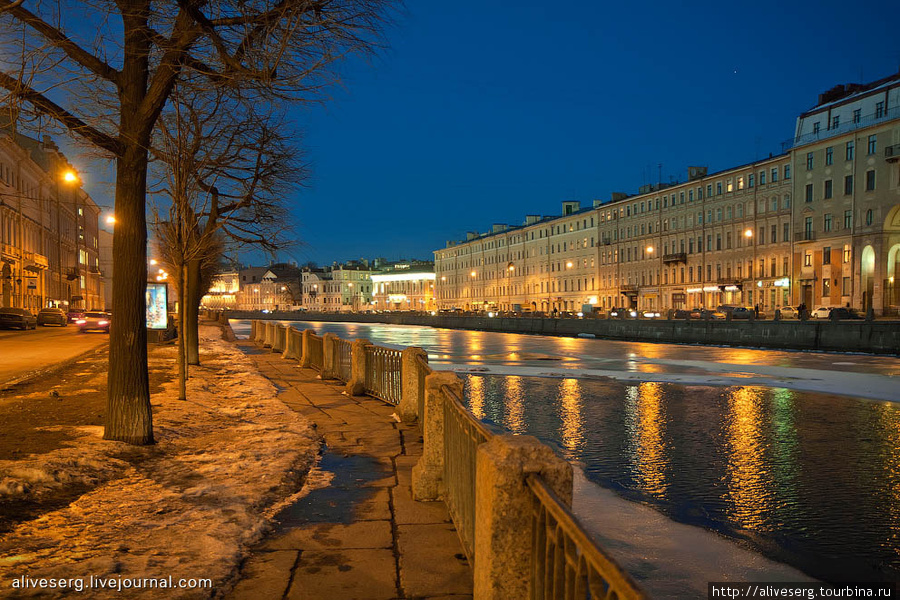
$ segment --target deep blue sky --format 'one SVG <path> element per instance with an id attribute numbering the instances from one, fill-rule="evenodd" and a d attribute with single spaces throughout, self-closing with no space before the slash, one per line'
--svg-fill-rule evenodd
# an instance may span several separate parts
<path id="1" fill-rule="evenodd" d="M 292 201 L 301 247 L 278 258 L 327 264 L 359 257 L 429 257 L 448 240 L 463 239 L 467 230 L 486 231 L 492 223 L 521 224 L 525 214 L 559 214 L 561 200 L 608 199 L 612 191 L 636 192 L 640 185 L 657 180 L 661 162 L 663 180 L 684 179 L 688 165 L 705 165 L 713 172 L 781 151 L 781 143 L 792 136 L 796 114 L 814 105 L 818 94 L 838 83 L 875 80 L 900 70 L 900 45 L 896 32 L 900 3 L 887 1 L 707 2 L 690 5 L 668 2 L 533 1 L 465 3 L 410 0 L 386 35 L 390 47 L 370 61 L 354 60 L 344 65 L 344 84 L 325 105 L 298 109 L 293 115 L 313 175 L 308 185 Z"/>

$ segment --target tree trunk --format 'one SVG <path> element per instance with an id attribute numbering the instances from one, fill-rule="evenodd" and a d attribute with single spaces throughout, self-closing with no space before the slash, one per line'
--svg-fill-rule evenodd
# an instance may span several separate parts
<path id="1" fill-rule="evenodd" d="M 187 363 L 191 365 L 199 365 L 199 306 L 201 298 L 200 286 L 201 270 L 201 262 L 198 258 L 187 262 L 186 282 L 187 290 L 184 313 L 185 323 L 185 336 L 187 352 Z"/>
<path id="2" fill-rule="evenodd" d="M 186 265 L 182 264 L 178 266 L 178 292 L 179 302 L 178 325 L 178 351 L 179 373 L 179 400 L 186 400 L 187 360 L 186 333 L 187 329 L 186 324 L 185 313 L 186 301 L 188 296 L 185 290 L 186 286 L 186 273 L 187 269 Z"/>
<path id="3" fill-rule="evenodd" d="M 141 445 L 154 443 L 147 366 L 146 295 L 147 268 L 146 257 L 147 241 L 145 207 L 147 152 L 134 143 L 117 161 L 116 197 L 115 202 L 117 219 L 113 239 L 113 313 L 110 336 L 107 409 L 104 438 Z"/>

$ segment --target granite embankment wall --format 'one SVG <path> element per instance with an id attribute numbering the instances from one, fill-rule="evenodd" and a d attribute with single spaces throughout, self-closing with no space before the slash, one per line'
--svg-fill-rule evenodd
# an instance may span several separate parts
<path id="1" fill-rule="evenodd" d="M 265 314 L 247 311 L 227 311 L 226 318 L 234 319 L 379 323 L 516 333 L 566 336 L 592 334 L 599 338 L 619 340 L 712 345 L 731 345 L 752 347 L 887 354 L 900 354 L 900 321 L 773 321 L 720 321 L 577 319 L 529 318 L 493 318 L 474 316 L 438 316 L 407 314 L 366 314 L 287 312 Z"/>

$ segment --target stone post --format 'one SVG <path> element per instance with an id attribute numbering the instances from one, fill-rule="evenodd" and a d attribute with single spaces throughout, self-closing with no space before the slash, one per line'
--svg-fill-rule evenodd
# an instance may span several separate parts
<path id="1" fill-rule="evenodd" d="M 329 380 L 338 378 L 335 366 L 336 350 L 335 340 L 338 338 L 334 333 L 325 333 L 323 336 L 323 366 L 320 375 L 321 380 Z"/>
<path id="2" fill-rule="evenodd" d="M 301 349 L 302 355 L 300 361 L 300 368 L 310 368 L 310 358 L 309 347 L 310 337 L 313 333 L 313 330 L 306 329 L 302 331 Z"/>
<path id="3" fill-rule="evenodd" d="M 474 597 L 480 600 L 504 600 L 512 598 L 528 598 L 532 570 L 531 553 L 526 550 L 532 546 L 532 530 L 533 496 L 525 481 L 527 473 L 537 473 L 567 506 L 572 506 L 573 474 L 571 465 L 559 457 L 549 448 L 531 436 L 496 435 L 478 448 L 476 457 Z"/>
<path id="4" fill-rule="evenodd" d="M 455 373 L 436 371 L 426 377 L 425 404 L 424 414 L 421 419 L 424 443 L 422 456 L 412 470 L 412 494 L 414 499 L 420 501 L 432 501 L 441 499 L 444 494 L 444 423 L 443 406 L 444 398 L 441 388 L 445 384 L 461 398 L 463 394 L 462 381 Z"/>
<path id="5" fill-rule="evenodd" d="M 255 320 L 251 320 L 251 329 L 249 339 L 252 341 L 256 341 L 257 337 L 257 325 L 258 321 Z"/>
<path id="6" fill-rule="evenodd" d="M 272 347 L 274 343 L 274 324 L 269 321 L 265 321 L 265 334 L 263 344 L 264 347 Z"/>
<path id="7" fill-rule="evenodd" d="M 263 343 L 265 338 L 265 322 L 257 320 L 257 330 L 255 341 L 259 343 Z"/>
<path id="8" fill-rule="evenodd" d="M 361 396 L 365 394 L 365 383 L 366 361 L 365 347 L 371 345 L 370 340 L 362 339 L 357 339 L 352 342 L 351 351 L 351 375 L 350 380 L 346 385 L 346 393 L 350 396 Z"/>
<path id="9" fill-rule="evenodd" d="M 401 366 L 402 395 L 398 408 L 399 415 L 404 422 L 410 423 L 419 418 L 418 412 L 419 382 L 419 373 L 418 357 L 427 358 L 427 353 L 420 347 L 408 347 L 402 351 Z"/>

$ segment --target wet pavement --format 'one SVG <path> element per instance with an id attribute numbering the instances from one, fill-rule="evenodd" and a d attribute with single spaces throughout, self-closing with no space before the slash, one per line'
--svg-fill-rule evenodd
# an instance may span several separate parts
<path id="1" fill-rule="evenodd" d="M 340 382 L 320 381 L 313 370 L 299 368 L 295 361 L 282 359 L 280 354 L 260 352 L 255 344 L 239 340 L 238 345 L 257 362 L 258 370 L 279 387 L 279 399 L 314 423 L 325 444 L 317 465 L 310 471 L 303 489 L 274 514 L 275 526 L 244 563 L 237 583 L 227 598 L 235 600 L 267 598 L 348 600 L 440 599 L 459 600 L 472 598 L 472 573 L 444 504 L 415 502 L 411 496 L 411 470 L 422 453 L 421 435 L 416 427 L 400 423 L 392 416 L 397 408 L 370 397 L 347 397 Z"/>

